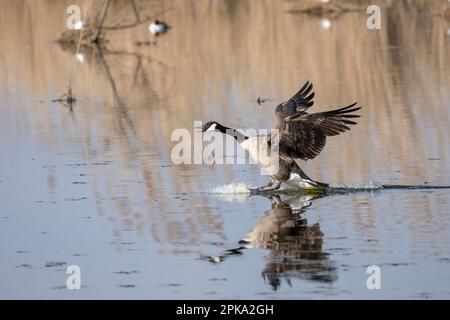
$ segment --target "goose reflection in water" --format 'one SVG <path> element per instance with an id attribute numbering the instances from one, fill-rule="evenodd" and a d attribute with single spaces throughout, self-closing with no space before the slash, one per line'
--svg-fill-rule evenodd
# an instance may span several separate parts
<path id="1" fill-rule="evenodd" d="M 292 287 L 291 279 L 301 279 L 329 283 L 334 282 L 337 278 L 337 272 L 333 262 L 329 258 L 327 253 L 322 250 L 324 236 L 319 223 L 310 224 L 302 215 L 311 205 L 313 200 L 321 196 L 312 194 L 305 194 L 291 197 L 282 200 L 280 196 L 268 196 L 272 203 L 271 207 L 257 222 L 255 226 L 239 243 L 239 247 L 227 250 L 222 255 L 205 257 L 212 262 L 219 263 L 231 256 L 243 254 L 245 249 L 263 248 L 268 251 L 267 261 L 262 271 L 263 279 L 269 283 L 273 290 L 278 290 L 283 280 Z"/>

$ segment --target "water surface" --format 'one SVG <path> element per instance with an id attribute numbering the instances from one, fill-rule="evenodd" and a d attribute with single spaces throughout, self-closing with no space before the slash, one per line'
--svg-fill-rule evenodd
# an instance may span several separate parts
<path id="1" fill-rule="evenodd" d="M 51 101 L 63 94 L 76 59 L 75 54 L 54 42 L 64 29 L 66 6 L 74 2 L 37 1 L 27 2 L 0 1 L 0 214 L 0 298 L 207 298 L 305 299 L 310 298 L 450 298 L 450 193 L 446 190 L 387 190 L 344 194 L 317 198 L 307 195 L 277 199 L 212 194 L 207 191 L 239 183 L 258 186 L 267 182 L 252 165 L 174 165 L 169 156 L 175 143 L 169 140 L 172 132 L 179 127 L 193 131 L 193 120 L 214 120 L 239 128 L 272 128 L 274 105 L 288 98 L 308 79 L 314 83 L 316 94 L 314 109 L 320 111 L 357 102 L 363 107 L 359 124 L 343 135 L 329 139 L 321 156 L 303 165 L 306 173 L 320 181 L 348 184 L 363 184 L 372 180 L 387 184 L 449 185 L 450 79 L 448 21 L 433 14 L 440 9 L 440 0 L 413 5 L 408 1 L 381 2 L 383 29 L 374 32 L 366 29 L 366 12 L 351 12 L 334 17 L 316 17 L 294 13 L 306 5 L 296 1 L 173 1 L 173 9 L 162 17 L 174 27 L 164 37 L 152 38 L 144 24 L 131 30 L 108 32 L 108 50 L 82 50 L 86 61 L 77 64 L 73 90 L 78 101 L 72 109 Z M 65 289 L 68 265 L 79 265 L 82 272 L 82 290 Z M 368 290 L 366 268 L 371 265 L 381 266 L 381 290 Z M 116 19 L 128 19 L 125 6 L 113 6 Z M 89 10 L 96 10 L 89 1 L 79 3 Z M 269 99 L 260 107 L 256 102 L 258 96 Z M 151 41 L 151 45 L 136 45 L 140 41 Z M 329 28 L 324 28 L 324 18 L 329 19 Z"/>

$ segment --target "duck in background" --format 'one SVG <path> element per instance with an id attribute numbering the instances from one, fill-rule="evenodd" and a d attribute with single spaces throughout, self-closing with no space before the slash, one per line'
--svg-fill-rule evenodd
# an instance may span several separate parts
<path id="1" fill-rule="evenodd" d="M 164 22 L 158 20 L 154 20 L 149 26 L 149 32 L 156 36 L 158 36 L 167 32 L 170 27 L 169 25 Z"/>

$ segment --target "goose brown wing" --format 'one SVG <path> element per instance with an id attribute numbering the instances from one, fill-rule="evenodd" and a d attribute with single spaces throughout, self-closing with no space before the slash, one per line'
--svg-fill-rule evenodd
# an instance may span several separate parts
<path id="1" fill-rule="evenodd" d="M 360 107 L 355 107 L 356 103 L 346 107 L 325 112 L 310 114 L 305 113 L 284 118 L 279 126 L 280 134 L 279 148 L 280 156 L 295 158 L 306 160 L 315 158 L 322 150 L 326 143 L 326 137 L 337 135 L 350 129 L 350 125 L 354 125 L 357 123 L 349 119 L 357 118 L 360 116 L 352 113 L 360 109 Z"/>
<path id="2" fill-rule="evenodd" d="M 315 93 L 311 92 L 313 87 L 312 82 L 311 84 L 308 80 L 297 93 L 291 98 L 289 100 L 278 105 L 275 111 L 275 115 L 277 124 L 281 123 L 284 119 L 302 114 L 307 109 L 313 105 L 313 100 Z"/>

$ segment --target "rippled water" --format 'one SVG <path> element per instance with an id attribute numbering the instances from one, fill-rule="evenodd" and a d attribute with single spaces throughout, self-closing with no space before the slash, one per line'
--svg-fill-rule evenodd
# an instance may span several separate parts
<path id="1" fill-rule="evenodd" d="M 285 195 L 279 198 L 249 197 L 244 187 L 263 185 L 267 178 L 253 165 L 175 165 L 170 158 L 172 148 L 171 131 L 181 127 L 193 132 L 193 120 L 214 120 L 239 128 L 272 128 L 274 106 L 292 95 L 308 79 L 314 83 L 316 94 L 314 109 L 320 111 L 358 101 L 362 108 L 359 124 L 343 135 L 329 139 L 321 156 L 303 165 L 309 176 L 336 185 L 363 185 L 373 180 L 384 184 L 449 185 L 450 81 L 449 21 L 439 15 L 445 2 L 381 1 L 383 30 L 369 31 L 366 27 L 366 10 L 322 17 L 299 14 L 299 10 L 314 2 L 291 1 L 172 1 L 172 10 L 161 17 L 173 26 L 167 35 L 152 39 L 144 25 L 125 31 L 108 31 L 108 49 L 81 49 L 86 61 L 77 64 L 73 90 L 78 101 L 72 109 L 51 101 L 62 95 L 76 60 L 74 52 L 53 42 L 64 29 L 66 3 L 40 0 L 29 2 L 0 1 L 0 198 L 0 298 L 292 298 L 450 298 L 450 219 L 448 190 L 375 190 L 317 197 L 311 194 Z M 77 264 L 81 269 L 81 290 L 66 290 L 66 267 Z M 381 290 L 368 290 L 366 268 L 371 265 L 381 266 Z M 113 5 L 114 17 L 108 24 L 129 19 L 126 5 Z M 90 1 L 79 2 L 89 13 L 96 10 Z M 345 5 L 365 6 L 365 1 L 345 1 Z M 258 97 L 269 99 L 260 106 L 255 102 Z M 137 45 L 150 40 L 150 45 Z"/>

